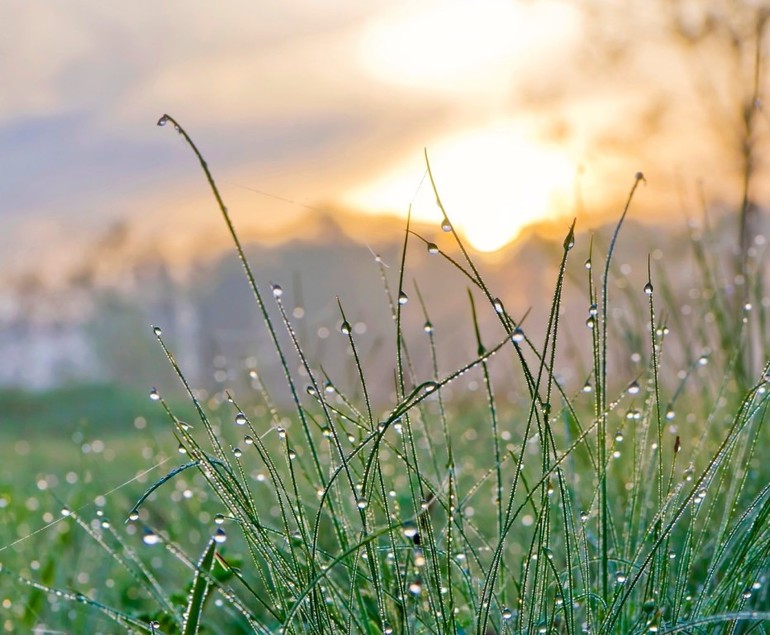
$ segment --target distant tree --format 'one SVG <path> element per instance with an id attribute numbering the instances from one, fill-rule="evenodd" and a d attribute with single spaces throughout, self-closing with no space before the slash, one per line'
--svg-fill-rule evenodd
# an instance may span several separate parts
<path id="1" fill-rule="evenodd" d="M 770 0 L 631 0 L 621 3 L 608 3 L 601 0 L 581 0 L 588 32 L 587 40 L 595 62 L 619 67 L 626 63 L 637 45 L 654 40 L 681 57 L 687 67 L 687 76 L 698 103 L 695 107 L 705 119 L 724 149 L 726 171 L 740 174 L 741 189 L 737 205 L 738 225 L 739 271 L 745 274 L 746 256 L 758 229 L 760 208 L 755 198 L 756 180 L 764 151 L 762 143 L 769 119 L 763 105 L 768 83 L 767 65 L 768 47 L 767 34 L 770 17 Z M 661 83 L 669 81 L 669 69 L 660 68 Z M 682 105 L 669 102 L 667 108 L 678 108 Z"/>

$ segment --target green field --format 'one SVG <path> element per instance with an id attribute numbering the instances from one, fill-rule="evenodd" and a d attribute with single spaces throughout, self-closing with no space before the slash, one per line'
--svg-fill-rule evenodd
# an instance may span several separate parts
<path id="1" fill-rule="evenodd" d="M 682 326 L 663 271 L 649 269 L 645 287 L 624 292 L 635 299 L 634 310 L 616 298 L 612 260 L 625 212 L 602 255 L 589 248 L 589 261 L 571 263 L 576 234 L 565 236 L 543 338 L 535 338 L 505 310 L 444 216 L 445 228 L 459 243 L 456 259 L 429 244 L 428 250 L 453 264 L 461 281 L 446 289 L 468 299 L 469 328 L 476 332 L 478 355 L 460 368 L 439 371 L 437 353 L 449 343 L 430 327 L 420 331 L 434 372 L 418 377 L 402 325 L 404 306 L 421 308 L 429 325 L 431 309 L 405 294 L 409 250 L 426 246 L 406 229 L 397 286 L 389 289 L 396 346 L 380 360 L 393 370 L 393 401 L 375 404 L 353 331 L 340 307 L 339 345 L 348 347 L 353 388 L 343 389 L 307 358 L 283 306 L 281 289 L 259 289 L 204 160 L 198 156 L 235 243 L 284 375 L 263 378 L 256 369 L 241 371 L 247 391 L 165 400 L 176 386 L 139 396 L 127 389 L 95 386 L 34 395 L 0 394 L 4 422 L 0 594 L 5 632 L 140 633 L 539 633 L 767 633 L 770 629 L 770 463 L 765 459 L 770 383 L 761 255 L 745 256 L 736 293 L 734 263 L 713 250 L 708 235 L 690 243 L 700 276 L 695 328 Z M 569 267 L 586 292 L 585 360 L 561 353 L 562 297 Z M 617 372 L 618 342 L 634 341 L 636 377 Z M 478 328 L 480 311 L 495 313 L 502 334 L 495 342 Z M 564 366 L 584 368 L 585 377 L 572 389 L 560 380 Z M 156 338 L 185 387 L 186 381 L 158 328 Z M 278 401 L 270 392 L 277 384 L 290 398 Z M 642 178 L 637 174 L 628 203 Z"/>

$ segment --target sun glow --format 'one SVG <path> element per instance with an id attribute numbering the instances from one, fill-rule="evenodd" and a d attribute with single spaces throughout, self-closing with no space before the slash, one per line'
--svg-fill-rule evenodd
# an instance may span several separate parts
<path id="1" fill-rule="evenodd" d="M 438 92 L 463 95 L 469 93 L 498 94 L 510 91 L 512 78 L 531 71 L 535 59 L 539 73 L 547 72 L 546 60 L 552 60 L 554 51 L 563 50 L 579 33 L 579 13 L 569 3 L 558 0 L 545 0 L 535 3 L 518 3 L 507 0 L 488 0 L 479 3 L 442 1 L 424 3 L 418 8 L 410 3 L 378 16 L 363 29 L 360 37 L 358 60 L 365 71 L 377 79 L 398 86 L 413 88 L 419 92 Z"/>
<path id="2" fill-rule="evenodd" d="M 529 137 L 522 125 L 508 122 L 441 140 L 428 148 L 431 167 L 442 202 L 452 223 L 478 251 L 496 251 L 516 238 L 524 227 L 536 221 L 556 217 L 571 211 L 571 195 L 577 168 L 564 151 Z M 411 201 L 414 219 L 440 224 L 442 218 L 429 182 L 421 179 L 425 172 L 424 157 L 416 155 L 347 195 L 344 202 L 352 207 L 372 213 L 406 213 Z"/>

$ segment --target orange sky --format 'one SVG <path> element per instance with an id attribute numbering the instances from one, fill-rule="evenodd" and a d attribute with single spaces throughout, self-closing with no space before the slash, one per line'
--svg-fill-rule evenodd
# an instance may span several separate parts
<path id="1" fill-rule="evenodd" d="M 571 218 L 578 210 L 588 221 L 619 208 L 637 170 L 643 170 L 649 182 L 639 202 L 639 215 L 654 220 L 676 216 L 683 200 L 692 205 L 700 181 L 712 199 L 738 200 L 736 163 L 714 123 L 714 111 L 729 128 L 738 74 L 721 50 L 712 45 L 687 53 L 670 34 L 665 2 L 638 0 L 617 8 L 600 1 L 523 0 L 468 2 L 235 1 L 224 3 L 143 0 L 127 3 L 27 1 L 0 5 L 0 20 L 6 27 L 0 46 L 0 201 L 0 244 L 7 266 L 31 266 L 42 257 L 63 263 L 83 239 L 123 218 L 173 239 L 219 221 L 197 164 L 172 132 L 153 124 L 166 111 L 186 127 L 206 155 L 235 215 L 269 234 L 318 207 L 403 215 L 411 202 L 417 219 L 441 222 L 424 174 L 423 147 L 429 151 L 442 198 L 457 228 L 480 250 L 494 250 L 514 239 L 523 226 L 544 218 Z M 254 193 L 255 189 L 295 203 Z"/>

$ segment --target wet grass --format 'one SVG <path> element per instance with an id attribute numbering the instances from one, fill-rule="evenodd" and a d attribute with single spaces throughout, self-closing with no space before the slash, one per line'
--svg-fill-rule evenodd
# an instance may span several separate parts
<path id="1" fill-rule="evenodd" d="M 629 291 L 637 314 L 614 317 L 613 250 L 643 175 L 637 175 L 606 253 L 577 264 L 587 297 L 585 377 L 572 389 L 560 379 L 561 353 L 562 301 L 575 240 L 574 225 L 564 239 L 546 324 L 532 336 L 520 316 L 510 316 L 454 231 L 434 184 L 444 230 L 458 245 L 452 256 L 428 242 L 428 251 L 453 263 L 459 280 L 445 291 L 469 296 L 469 327 L 476 333 L 478 354 L 459 369 L 442 370 L 437 359 L 444 342 L 431 325 L 430 307 L 408 283 L 409 255 L 427 245 L 407 227 L 396 277 L 381 267 L 393 320 L 395 347 L 375 361 L 393 368 L 391 403 L 379 404 L 342 304 L 339 308 L 339 345 L 348 348 L 355 388 L 343 388 L 304 352 L 278 284 L 265 292 L 258 287 L 209 168 L 187 133 L 166 115 L 158 124 L 174 127 L 199 160 L 234 243 L 284 376 L 262 377 L 257 363 L 242 370 L 250 389 L 205 400 L 189 386 L 158 326 L 154 333 L 194 407 L 196 416 L 183 415 L 155 389 L 150 396 L 167 427 L 147 460 L 169 475 L 149 478 L 134 508 L 111 495 L 93 505 L 88 495 L 70 502 L 52 528 L 18 544 L 44 555 L 36 567 L 5 567 L 11 630 L 18 624 L 68 630 L 73 619 L 92 632 L 111 632 L 116 623 L 130 632 L 157 633 L 552 633 L 764 633 L 770 630 L 768 571 L 770 544 L 770 466 L 761 453 L 767 442 L 768 376 L 761 252 L 756 253 L 751 275 L 737 286 L 703 235 L 692 240 L 701 278 L 695 329 L 681 321 L 665 272 L 649 269 L 645 287 Z M 622 336 L 639 342 L 638 376 L 623 379 L 615 364 L 617 322 L 644 325 Z M 413 363 L 416 336 L 427 342 L 433 372 L 419 376 Z M 416 335 L 402 329 L 403 311 L 422 311 L 426 327 Z M 484 310 L 499 320 L 498 335 L 482 332 L 477 316 Z M 111 514 L 131 518 L 125 527 L 106 521 L 106 508 L 118 501 Z M 66 548 L 74 562 L 53 557 Z M 481 389 L 464 391 L 470 379 Z M 516 371 L 497 372 L 503 362 Z"/>

